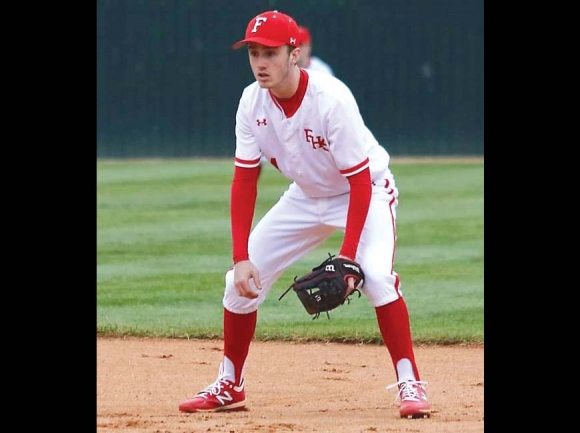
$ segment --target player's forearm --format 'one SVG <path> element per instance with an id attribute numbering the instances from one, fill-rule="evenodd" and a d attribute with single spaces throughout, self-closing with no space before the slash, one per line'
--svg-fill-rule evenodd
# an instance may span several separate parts
<path id="1" fill-rule="evenodd" d="M 370 170 L 368 168 L 355 175 L 348 177 L 350 185 L 350 197 L 348 209 L 345 234 L 342 246 L 339 255 L 353 259 L 355 259 L 362 231 L 364 227 L 370 204 L 372 189 L 370 174 Z"/>
<path id="2" fill-rule="evenodd" d="M 230 208 L 230 215 L 232 236 L 233 252 L 233 259 L 234 263 L 249 259 L 248 248 L 248 241 L 252 223 L 257 195 L 257 182 L 260 171 L 259 167 L 251 168 L 241 168 L 236 166 L 231 187 Z"/>

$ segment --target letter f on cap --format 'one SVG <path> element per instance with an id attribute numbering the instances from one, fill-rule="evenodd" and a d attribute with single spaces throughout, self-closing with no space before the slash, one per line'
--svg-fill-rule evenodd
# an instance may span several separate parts
<path id="1" fill-rule="evenodd" d="M 257 17 L 254 25 L 252 31 L 252 33 L 256 33 L 259 26 L 260 26 L 265 22 L 267 21 L 267 18 L 263 17 Z"/>

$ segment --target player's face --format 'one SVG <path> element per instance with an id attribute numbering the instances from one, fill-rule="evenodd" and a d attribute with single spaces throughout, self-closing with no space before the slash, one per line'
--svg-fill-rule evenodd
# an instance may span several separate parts
<path id="1" fill-rule="evenodd" d="M 301 49 L 295 49 L 290 52 L 286 45 L 275 48 L 268 47 L 257 44 L 249 44 L 248 48 L 249 60 L 252 71 L 260 87 L 269 89 L 284 88 L 290 80 L 290 72 L 295 66 Z"/>

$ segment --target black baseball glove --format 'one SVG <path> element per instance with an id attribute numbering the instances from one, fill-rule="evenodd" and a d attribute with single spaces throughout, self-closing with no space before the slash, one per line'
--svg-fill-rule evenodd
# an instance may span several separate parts
<path id="1" fill-rule="evenodd" d="M 328 312 L 347 302 L 350 303 L 350 295 L 347 297 L 348 285 L 347 278 L 354 277 L 355 281 L 355 289 L 351 294 L 357 291 L 358 297 L 362 296 L 359 290 L 364 284 L 364 274 L 362 269 L 358 263 L 350 260 L 333 256 L 329 254 L 329 258 L 316 267 L 309 273 L 299 278 L 295 277 L 291 286 L 280 296 L 279 301 L 292 289 L 295 291 L 306 310 L 310 315 L 314 315 L 313 319 L 318 318 L 322 312 L 326 312 L 328 318 L 330 318 Z"/>

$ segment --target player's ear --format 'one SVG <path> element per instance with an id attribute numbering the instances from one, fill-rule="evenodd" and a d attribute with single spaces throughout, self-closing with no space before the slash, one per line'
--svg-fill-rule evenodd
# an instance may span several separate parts
<path id="1" fill-rule="evenodd" d="M 300 54 L 300 47 L 296 47 L 291 50 L 290 55 L 292 62 L 295 66 L 298 61 Z"/>

